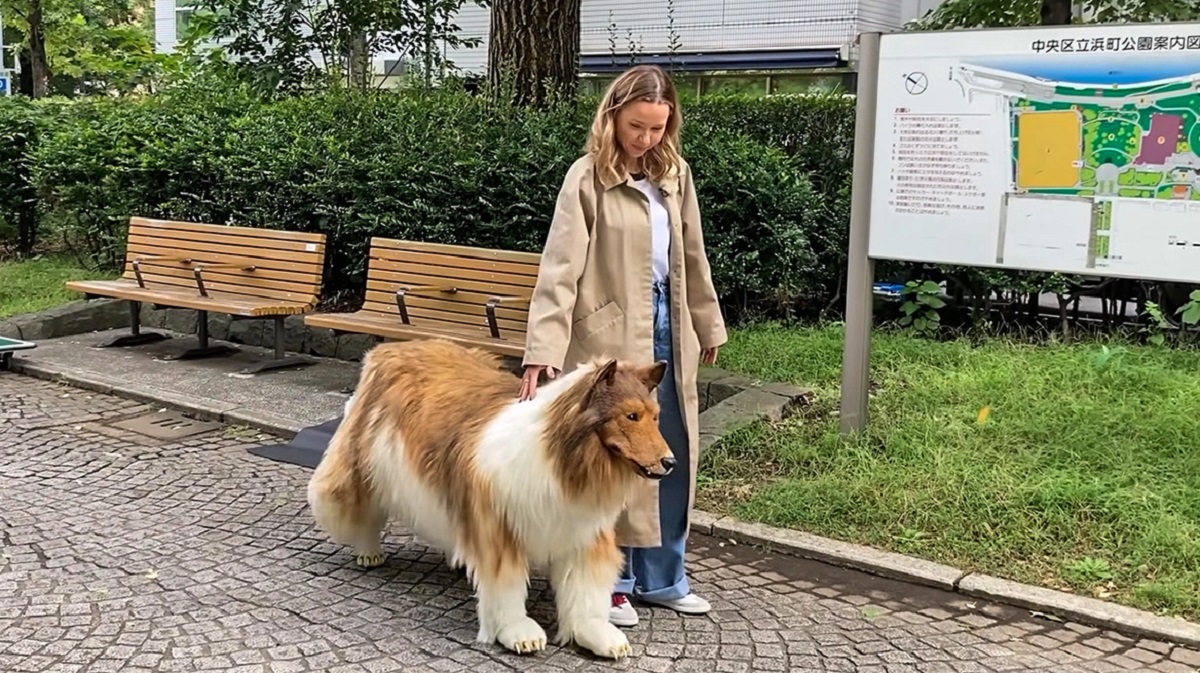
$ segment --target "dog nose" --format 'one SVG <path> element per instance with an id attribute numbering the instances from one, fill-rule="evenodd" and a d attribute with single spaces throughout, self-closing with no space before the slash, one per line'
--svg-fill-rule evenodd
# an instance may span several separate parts
<path id="1" fill-rule="evenodd" d="M 677 462 L 674 457 L 668 457 L 661 459 L 661 464 L 665 471 L 670 472 L 675 467 Z"/>

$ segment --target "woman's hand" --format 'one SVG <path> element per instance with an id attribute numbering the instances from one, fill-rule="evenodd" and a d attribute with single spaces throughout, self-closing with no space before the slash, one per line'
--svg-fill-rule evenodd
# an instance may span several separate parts
<path id="1" fill-rule="evenodd" d="M 522 378 L 519 396 L 519 401 L 526 401 L 534 398 L 540 375 L 543 370 L 547 371 L 547 376 L 550 380 L 556 377 L 556 371 L 552 368 L 541 365 L 527 365 Z"/>
<path id="2" fill-rule="evenodd" d="M 714 365 L 717 359 L 719 347 L 712 347 L 710 348 L 706 348 L 702 350 L 701 357 L 702 362 L 706 365 Z"/>

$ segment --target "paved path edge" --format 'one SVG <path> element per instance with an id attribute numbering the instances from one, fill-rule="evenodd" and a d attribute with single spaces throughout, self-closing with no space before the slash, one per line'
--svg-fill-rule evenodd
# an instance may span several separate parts
<path id="1" fill-rule="evenodd" d="M 972 572 L 914 557 L 789 529 L 784 529 L 694 510 L 691 526 L 693 530 L 711 536 L 892 579 L 928 586 L 1031 610 L 1050 619 L 1064 619 L 1137 637 L 1147 637 L 1190 647 L 1200 647 L 1200 625 L 1186 620 L 1160 616 L 1147 611 L 1093 598 L 1021 583 Z M 284 437 L 296 434 L 303 427 L 296 420 L 229 405 L 212 405 L 167 391 L 103 376 L 81 374 L 14 358 L 11 369 L 14 373 L 67 384 L 78 388 L 152 404 L 191 414 L 200 419 L 247 426 Z"/>

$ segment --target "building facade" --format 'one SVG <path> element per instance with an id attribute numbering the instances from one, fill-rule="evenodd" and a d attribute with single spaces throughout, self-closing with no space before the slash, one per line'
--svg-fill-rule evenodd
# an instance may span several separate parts
<path id="1" fill-rule="evenodd" d="M 862 32 L 898 30 L 908 21 L 933 9 L 943 0 L 581 0 L 581 74 L 590 89 L 601 87 L 635 56 L 639 61 L 669 64 L 699 93 L 728 91 L 778 93 L 837 87 L 853 91 L 854 77 L 851 65 L 855 36 Z M 486 73 L 489 10 L 468 3 L 456 19 L 463 36 L 482 38 L 481 46 L 468 49 L 448 49 L 445 56 L 463 73 Z M 191 12 L 186 0 L 156 0 L 156 40 L 159 51 L 172 52 Z M 400 72 L 395 55 L 385 54 L 375 57 L 377 72 Z"/>

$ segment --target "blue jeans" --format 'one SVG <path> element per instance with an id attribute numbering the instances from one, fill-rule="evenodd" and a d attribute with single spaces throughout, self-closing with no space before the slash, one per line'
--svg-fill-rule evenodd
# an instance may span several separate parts
<path id="1" fill-rule="evenodd" d="M 672 600 L 686 596 L 690 591 L 684 568 L 685 545 L 688 533 L 688 509 L 691 481 L 688 436 L 684 422 L 675 377 L 669 286 L 665 282 L 653 285 L 654 358 L 668 363 L 658 393 L 660 408 L 659 428 L 677 460 L 675 469 L 659 483 L 659 516 L 661 531 L 661 546 L 652 548 L 623 548 L 625 567 L 614 591 L 653 600 Z"/>

